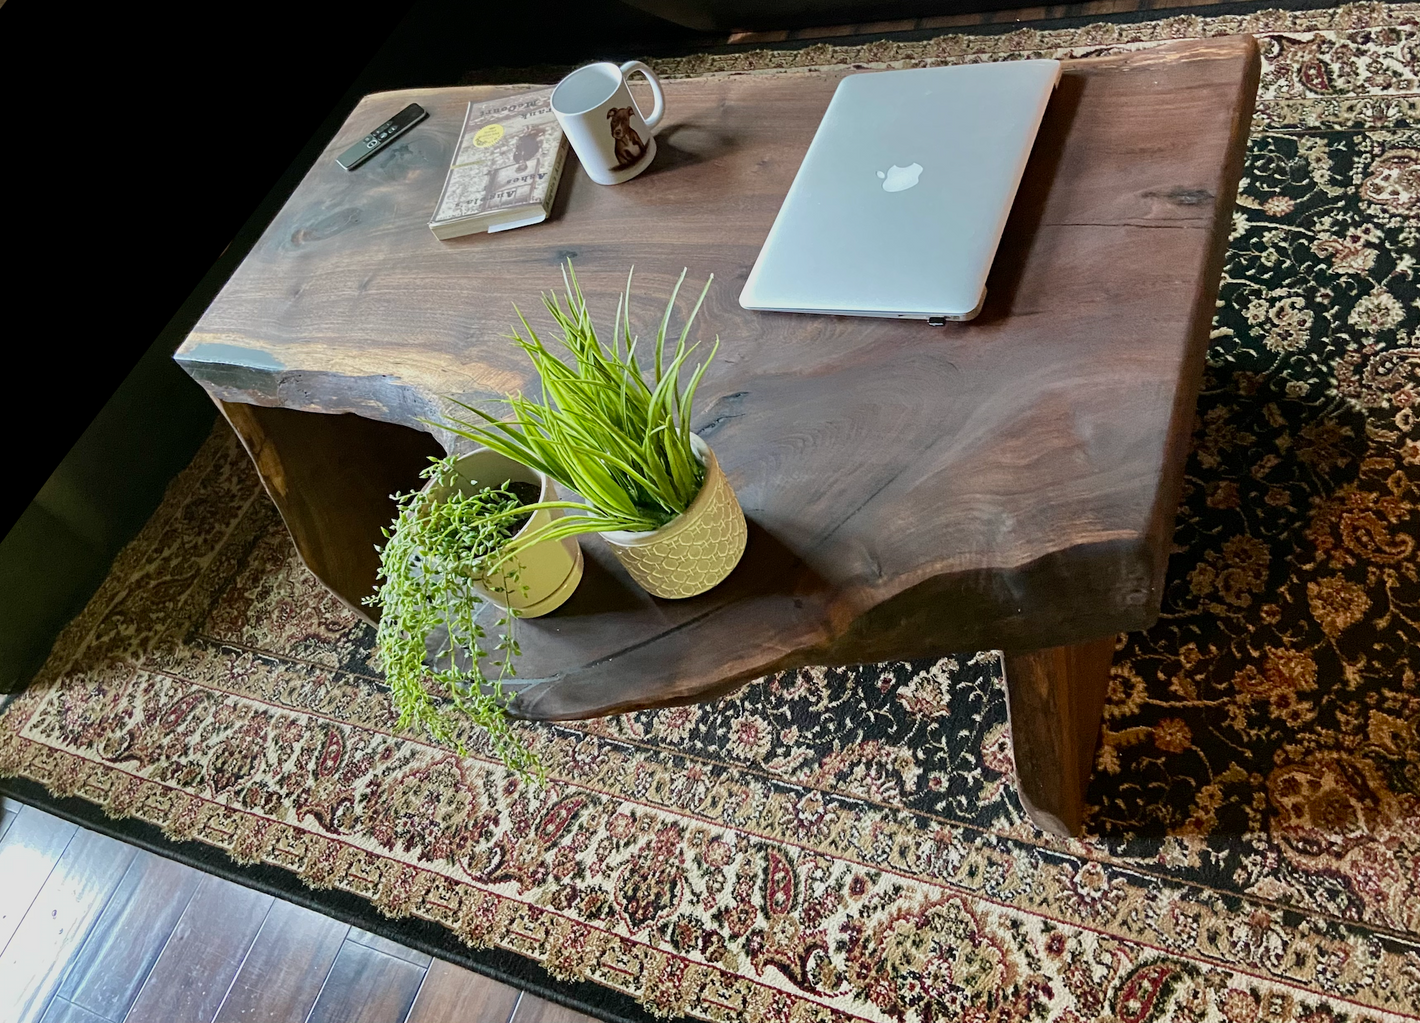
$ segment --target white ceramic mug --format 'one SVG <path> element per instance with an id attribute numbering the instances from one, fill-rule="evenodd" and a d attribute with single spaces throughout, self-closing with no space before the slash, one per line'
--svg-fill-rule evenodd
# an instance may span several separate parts
<path id="1" fill-rule="evenodd" d="M 600 184 L 617 184 L 631 179 L 647 168 L 654 159 L 656 148 L 652 132 L 664 116 L 665 102 L 661 84 L 652 70 L 638 60 L 619 65 L 608 62 L 587 65 L 571 73 L 558 84 L 551 97 L 551 107 L 589 177 Z M 642 115 L 627 86 L 627 76 L 640 71 L 650 85 L 655 100 L 650 115 Z"/>

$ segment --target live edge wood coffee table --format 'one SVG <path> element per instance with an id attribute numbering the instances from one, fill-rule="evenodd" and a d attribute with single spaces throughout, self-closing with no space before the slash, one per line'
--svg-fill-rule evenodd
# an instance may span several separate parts
<path id="1" fill-rule="evenodd" d="M 419 470 L 450 441 L 419 422 L 443 415 L 450 395 L 492 410 L 505 392 L 534 385 L 526 359 L 508 339 L 515 301 L 537 324 L 540 292 L 560 285 L 559 265 L 570 256 L 595 313 L 608 326 L 629 266 L 635 264 L 636 316 L 647 333 L 683 266 L 694 284 L 716 275 L 699 328 L 722 339 L 721 354 L 701 385 L 694 427 L 714 448 L 751 522 L 744 561 L 722 586 L 689 601 L 654 600 L 633 584 L 596 538 L 583 538 L 588 571 L 574 599 L 549 617 L 521 624 L 520 676 L 540 681 L 516 695 L 513 712 L 532 719 L 572 719 L 704 699 L 777 669 L 930 657 L 961 650 L 1003 649 L 1020 792 L 1036 822 L 1058 834 L 1078 831 L 1115 637 L 1155 621 L 1259 64 L 1252 38 L 1224 38 L 1069 62 L 1047 112 L 976 322 L 936 329 L 919 322 L 745 312 L 736 299 L 841 73 L 726 76 L 666 83 L 668 112 L 653 169 L 625 186 L 598 187 L 570 160 L 550 222 L 530 228 L 439 243 L 426 228 L 468 100 L 515 90 L 488 87 L 406 91 L 366 97 L 179 350 L 176 359 L 209 391 L 247 447 L 307 566 L 353 608 L 373 589 L 381 527 L 393 518 L 389 493 L 417 486 Z M 354 139 L 413 100 L 430 110 L 429 120 L 353 174 L 333 162 Z"/>

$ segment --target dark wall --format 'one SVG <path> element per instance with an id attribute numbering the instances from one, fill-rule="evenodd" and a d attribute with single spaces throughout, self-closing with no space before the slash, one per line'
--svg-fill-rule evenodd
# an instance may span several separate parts
<path id="1" fill-rule="evenodd" d="M 775 30 L 820 26 L 837 26 L 1020 8 L 1026 6 L 1021 0 L 625 0 L 633 7 L 687 27 L 709 32 L 727 32 L 738 29 Z"/>
<path id="2" fill-rule="evenodd" d="M 0 11 L 0 89 L 10 121 L 24 132 L 7 146 L 6 202 L 24 228 L 11 231 L 7 293 L 30 312 L 11 321 L 11 347 L 29 350 L 30 366 L 11 373 L 9 402 L 0 402 L 0 424 L 15 444 L 0 526 L 0 692 L 12 687 L 37 668 L 58 628 L 87 601 L 114 555 L 147 519 L 171 476 L 186 463 L 211 426 L 215 409 L 168 357 L 233 264 L 213 273 L 214 265 L 410 6 L 410 0 L 394 0 L 368 23 L 370 36 L 341 23 L 335 4 L 248 3 L 242 6 L 66 5 L 40 0 L 9 0 Z M 206 275 L 206 288 L 187 302 Z"/>
<path id="3" fill-rule="evenodd" d="M 694 48 L 697 35 L 611 0 L 487 4 L 465 0 L 386 0 L 375 7 L 313 0 L 227 4 L 70 5 L 54 0 L 8 0 L 0 10 L 0 94 L 12 129 L 3 175 L 11 269 L 0 273 L 8 303 L 9 401 L 0 401 L 0 424 L 12 447 L 0 531 L 0 693 L 17 688 L 38 668 L 58 631 L 86 603 L 114 556 L 152 514 L 167 481 L 188 461 L 212 426 L 215 410 L 169 357 L 361 96 L 382 89 L 452 84 L 477 69 L 634 56 Z"/>

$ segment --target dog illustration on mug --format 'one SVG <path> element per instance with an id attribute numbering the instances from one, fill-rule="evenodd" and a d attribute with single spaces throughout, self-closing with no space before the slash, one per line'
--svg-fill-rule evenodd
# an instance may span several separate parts
<path id="1" fill-rule="evenodd" d="M 634 108 L 630 106 L 609 108 L 607 114 L 614 143 L 614 154 L 618 163 L 610 170 L 619 171 L 632 167 L 644 157 L 648 148 L 631 124 L 631 118 Z"/>

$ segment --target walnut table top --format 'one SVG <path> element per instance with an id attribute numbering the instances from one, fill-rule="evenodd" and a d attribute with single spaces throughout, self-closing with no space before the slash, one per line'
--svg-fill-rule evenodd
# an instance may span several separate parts
<path id="1" fill-rule="evenodd" d="M 670 81 L 655 165 L 628 185 L 598 187 L 570 159 L 550 221 L 534 227 L 440 243 L 426 228 L 468 100 L 511 91 L 497 86 L 403 91 L 366 97 L 178 351 L 176 358 L 215 398 L 245 441 L 307 564 L 352 606 L 370 590 L 388 492 L 413 486 L 419 467 L 451 440 L 421 423 L 444 413 L 449 395 L 491 409 L 504 392 L 530 386 L 529 363 L 508 339 L 515 302 L 538 326 L 539 293 L 560 285 L 559 263 L 571 256 L 595 314 L 609 325 L 628 267 L 635 264 L 635 317 L 646 334 L 683 266 L 694 284 L 716 275 L 698 330 L 722 338 L 721 353 L 700 387 L 693 427 L 712 445 L 751 522 L 743 563 L 720 587 L 689 601 L 660 601 L 639 591 L 595 538 L 583 538 L 589 568 L 577 595 L 552 616 L 523 623 L 520 674 L 540 682 L 518 694 L 514 711 L 535 718 L 571 718 L 704 698 L 779 668 L 922 657 L 969 649 L 1005 649 L 1018 756 L 1030 717 L 1079 718 L 1078 732 L 1092 749 L 1099 718 L 1094 683 L 1115 633 L 1147 627 L 1158 614 L 1167 553 L 1259 66 L 1254 41 L 1248 37 L 1195 41 L 1068 63 L 1046 115 L 976 321 L 933 329 L 920 322 L 746 312 L 736 298 L 842 72 L 803 72 Z M 354 138 L 413 100 L 430 110 L 430 119 L 354 173 L 333 163 Z M 1028 798 L 1060 804 L 1037 815 L 1072 830 L 1071 796 L 1037 788 Z M 1024 775 L 1060 769 L 1045 762 L 1020 767 Z M 1084 756 L 1065 739 L 1057 760 Z"/>

